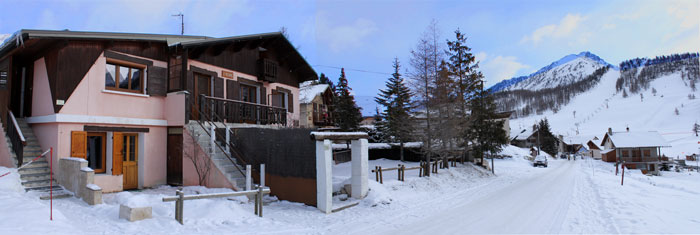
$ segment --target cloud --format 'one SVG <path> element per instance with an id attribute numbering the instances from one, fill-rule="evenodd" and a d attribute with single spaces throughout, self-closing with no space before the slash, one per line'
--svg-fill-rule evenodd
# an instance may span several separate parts
<path id="1" fill-rule="evenodd" d="M 587 18 L 582 16 L 579 14 L 568 14 L 563 18 L 562 18 L 558 24 L 552 24 L 540 27 L 536 29 L 529 35 L 523 37 L 520 42 L 522 43 L 526 43 L 530 42 L 535 45 L 539 44 L 543 39 L 552 38 L 557 39 L 572 35 L 579 26 L 581 22 Z"/>
<path id="2" fill-rule="evenodd" d="M 527 69 L 531 66 L 518 62 L 516 56 L 490 56 L 484 52 L 480 52 L 475 55 L 476 59 L 480 62 L 480 68 L 482 72 L 486 77 L 487 83 L 494 84 L 503 80 L 512 78 L 522 69 Z"/>
<path id="3" fill-rule="evenodd" d="M 319 41 L 326 44 L 333 52 L 339 52 L 344 49 L 350 49 L 360 47 L 364 39 L 379 29 L 373 21 L 363 18 L 357 18 L 354 22 L 347 24 L 343 24 L 332 22 L 332 18 L 326 12 L 318 12 L 316 19 L 316 36 Z"/>

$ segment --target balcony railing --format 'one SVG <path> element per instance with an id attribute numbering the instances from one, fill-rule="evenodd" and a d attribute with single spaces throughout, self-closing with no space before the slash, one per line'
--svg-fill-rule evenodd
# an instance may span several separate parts
<path id="1" fill-rule="evenodd" d="M 276 124 L 285 126 L 287 123 L 287 112 L 285 108 L 276 107 L 265 105 L 241 101 L 225 99 L 222 98 L 200 95 L 199 102 L 200 113 L 206 113 L 215 118 L 212 121 L 232 123 L 245 123 L 265 125 L 270 125 Z"/>

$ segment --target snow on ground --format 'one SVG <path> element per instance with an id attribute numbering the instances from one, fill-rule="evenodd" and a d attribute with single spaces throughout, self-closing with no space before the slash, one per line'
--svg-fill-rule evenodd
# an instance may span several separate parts
<path id="1" fill-rule="evenodd" d="M 642 91 L 643 99 L 637 94 L 629 93 L 629 97 L 623 99 L 622 92 L 616 92 L 615 84 L 620 72 L 612 69 L 603 75 L 599 83 L 588 91 L 573 98 L 570 103 L 563 107 L 556 114 L 549 110 L 540 115 L 536 115 L 510 120 L 511 131 L 518 131 L 531 126 L 546 116 L 554 133 L 566 136 L 577 136 L 577 128 L 579 136 L 597 136 L 601 141 L 607 129 L 611 128 L 615 131 L 624 131 L 627 126 L 632 131 L 657 131 L 673 146 L 669 148 L 662 148 L 661 153 L 671 157 L 682 156 L 700 151 L 700 137 L 696 137 L 691 131 L 693 123 L 700 122 L 700 99 L 691 100 L 686 97 L 692 93 L 700 97 L 700 90 L 692 91 L 680 77 L 680 73 L 676 73 L 659 77 L 650 83 L 650 89 Z M 655 97 L 651 92 L 651 88 L 657 89 Z M 676 107 L 679 111 L 679 116 L 674 113 Z"/>
<path id="2" fill-rule="evenodd" d="M 377 183 L 371 170 L 378 165 L 387 168 L 396 166 L 401 162 L 383 159 L 369 161 L 369 194 L 364 200 L 346 199 L 341 196 L 334 196 L 334 207 L 360 202 L 357 206 L 327 215 L 311 206 L 265 197 L 264 218 L 254 216 L 253 203 L 242 197 L 231 199 L 208 199 L 185 201 L 184 226 L 174 221 L 174 202 L 161 202 L 162 197 L 175 195 L 176 188 L 167 186 L 144 190 L 105 194 L 103 205 L 89 206 L 77 198 L 54 200 L 54 221 L 48 221 L 48 201 L 39 201 L 38 196 L 17 191 L 19 181 L 16 172 L 0 179 L 0 234 L 32 233 L 53 234 L 130 234 L 134 233 L 163 234 L 183 233 L 188 234 L 236 233 L 247 234 L 388 234 L 395 233 L 416 234 L 428 232 L 442 234 L 485 233 L 693 233 L 700 227 L 700 217 L 696 216 L 700 206 L 700 172 L 662 172 L 662 176 L 644 176 L 637 170 L 625 171 L 625 186 L 620 186 L 620 175 L 616 176 L 612 164 L 589 159 L 574 161 L 550 159 L 548 168 L 532 167 L 531 163 L 523 158 L 527 150 L 509 146 L 501 152 L 514 153 L 515 157 L 495 160 L 495 175 L 483 169 L 469 164 L 442 170 L 430 177 L 418 177 L 418 170 L 406 171 L 406 182 L 398 182 L 396 171 L 384 172 L 384 184 Z M 118 218 L 119 204 L 128 204 L 136 206 L 149 205 L 153 207 L 153 219 L 131 222 Z M 350 162 L 334 165 L 333 188 L 339 188 L 350 179 Z M 226 192 L 230 189 L 210 189 L 202 187 L 185 187 L 185 194 Z M 6 172 L 8 168 L 0 168 L 0 174 Z M 418 165 L 406 162 L 407 167 Z"/>

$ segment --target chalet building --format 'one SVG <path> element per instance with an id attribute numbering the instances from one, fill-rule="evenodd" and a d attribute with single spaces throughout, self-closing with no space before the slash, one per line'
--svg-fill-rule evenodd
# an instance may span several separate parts
<path id="1" fill-rule="evenodd" d="M 332 121 L 331 110 L 333 99 L 333 93 L 328 84 L 318 84 L 317 81 L 308 81 L 300 84 L 300 96 L 299 100 L 300 104 L 300 125 L 303 127 L 310 127 L 308 128 L 331 126 L 333 125 Z"/>
<path id="2" fill-rule="evenodd" d="M 598 160 L 602 159 L 601 150 L 602 150 L 601 147 L 594 141 L 598 139 L 596 138 L 592 140 L 589 140 L 586 144 L 586 145 L 588 148 L 589 152 L 589 156 L 593 158 L 594 159 L 598 159 Z"/>
<path id="3" fill-rule="evenodd" d="M 240 168 L 246 157 L 233 154 L 225 142 L 226 151 L 214 151 L 215 146 L 194 138 L 192 133 L 204 133 L 207 141 L 213 134 L 218 141 L 224 138 L 219 133 L 232 127 L 251 126 L 293 127 L 300 125 L 299 83 L 317 79 L 316 73 L 281 33 L 273 33 L 217 38 L 203 36 L 35 30 L 20 30 L 0 47 L 0 119 L 2 123 L 0 138 L 7 138 L 10 144 L 0 140 L 0 166 L 16 167 L 49 149 L 53 149 L 53 167 L 55 178 L 70 191 L 83 191 L 86 184 L 76 186 L 77 176 L 85 176 L 92 191 L 110 192 L 151 187 L 164 184 L 181 185 L 199 185 L 195 165 L 187 157 L 194 151 L 213 159 L 216 166 L 208 175 L 207 186 L 240 189 L 242 185 Z M 42 159 L 19 172 L 27 189 L 48 189 L 48 164 Z M 89 169 L 79 167 L 72 171 L 66 166 L 86 164 Z M 216 125 L 216 132 L 209 132 Z"/>
<path id="4" fill-rule="evenodd" d="M 535 146 L 537 146 L 537 130 L 527 128 L 517 132 L 511 132 L 510 135 L 511 140 L 511 144 L 522 148 L 529 148 Z"/>
<path id="5" fill-rule="evenodd" d="M 631 169 L 640 169 L 645 173 L 658 174 L 659 169 L 659 165 L 661 161 L 661 147 L 671 147 L 662 136 L 657 131 L 641 132 L 630 132 L 628 128 L 626 132 L 614 132 L 610 128 L 603 138 L 601 145 L 606 149 L 602 152 L 604 161 L 612 161 L 620 163 Z"/>

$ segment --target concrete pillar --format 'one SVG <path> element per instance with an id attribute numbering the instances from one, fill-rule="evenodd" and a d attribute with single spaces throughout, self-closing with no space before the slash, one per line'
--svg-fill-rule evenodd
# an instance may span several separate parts
<path id="1" fill-rule="evenodd" d="M 230 142 L 230 126 L 226 125 L 225 138 L 226 143 L 224 144 L 225 148 L 226 154 L 230 154 L 229 144 Z"/>
<path id="2" fill-rule="evenodd" d="M 210 156 L 212 156 L 212 158 L 215 151 L 216 146 L 215 145 L 215 136 L 216 138 L 215 132 L 215 128 L 213 124 L 210 127 L 210 128 L 209 132 L 210 136 Z"/>
<path id="3" fill-rule="evenodd" d="M 317 184 L 317 208 L 327 214 L 332 213 L 332 170 L 331 166 L 332 158 L 331 140 L 324 140 L 322 141 L 316 141 L 316 166 L 317 172 L 316 176 Z"/>
<path id="4" fill-rule="evenodd" d="M 368 139 L 360 139 L 358 140 L 351 140 L 351 169 L 352 173 L 351 178 L 351 193 L 353 198 L 361 199 L 365 197 L 368 191 Z"/>
<path id="5" fill-rule="evenodd" d="M 252 166 L 250 165 L 246 165 L 246 174 L 245 176 L 246 186 L 245 190 L 247 191 L 252 190 Z"/>

